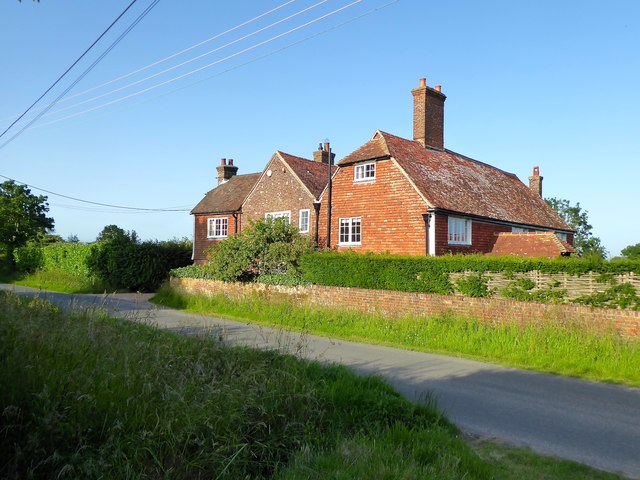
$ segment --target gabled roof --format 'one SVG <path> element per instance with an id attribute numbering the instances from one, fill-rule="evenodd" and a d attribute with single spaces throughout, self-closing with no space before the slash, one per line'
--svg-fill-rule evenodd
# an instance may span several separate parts
<path id="1" fill-rule="evenodd" d="M 510 255 L 524 257 L 541 257 L 554 258 L 564 255 L 568 255 L 576 251 L 568 243 L 563 241 L 553 232 L 522 232 L 514 233 L 508 232 L 498 233 L 494 246 L 489 254 L 499 256 Z"/>
<path id="2" fill-rule="evenodd" d="M 315 198 L 318 199 L 326 186 L 328 181 L 328 169 L 326 164 L 303 158 L 288 154 L 278 150 L 277 153 L 283 161 L 287 163 L 291 169 Z M 337 170 L 337 166 L 332 166 L 332 174 Z"/>
<path id="3" fill-rule="evenodd" d="M 341 160 L 337 165 L 342 166 L 361 161 L 373 159 L 393 158 L 406 174 L 430 207 L 468 215 L 527 225 L 570 231 L 571 229 L 543 200 L 518 179 L 515 175 L 448 150 L 440 151 L 426 148 L 417 142 L 401 138 L 378 130 L 370 141 Z"/>
<path id="4" fill-rule="evenodd" d="M 226 182 L 219 185 L 215 188 L 207 193 L 203 199 L 192 209 L 191 214 L 225 213 L 239 211 L 245 199 L 260 177 L 261 173 L 252 173 L 254 174 L 237 175 L 233 176 Z"/>

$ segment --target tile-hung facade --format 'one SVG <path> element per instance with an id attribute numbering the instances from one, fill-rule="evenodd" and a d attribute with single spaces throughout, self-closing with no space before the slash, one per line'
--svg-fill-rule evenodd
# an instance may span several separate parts
<path id="1" fill-rule="evenodd" d="M 379 131 L 366 143 L 333 166 L 333 157 L 328 144 L 321 145 L 310 160 L 277 151 L 261 173 L 236 176 L 237 168 L 224 162 L 218 169 L 219 186 L 210 192 L 192 211 L 195 217 L 194 259 L 198 264 L 204 261 L 207 246 L 239 231 L 252 221 L 265 218 L 282 218 L 298 227 L 301 234 L 310 235 L 319 243 L 339 251 L 378 252 L 412 255 L 440 255 L 452 253 L 486 253 L 552 257 L 571 254 L 574 232 L 542 199 L 542 178 L 536 166 L 526 186 L 515 175 L 444 148 L 444 103 L 446 99 L 439 86 L 430 89 L 422 78 L 420 86 L 412 91 L 414 100 L 412 140 Z M 330 193 L 327 186 L 330 175 L 332 180 Z"/>

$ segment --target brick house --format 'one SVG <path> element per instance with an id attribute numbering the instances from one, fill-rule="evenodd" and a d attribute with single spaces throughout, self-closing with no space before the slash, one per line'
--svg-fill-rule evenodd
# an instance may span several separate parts
<path id="1" fill-rule="evenodd" d="M 209 246 L 239 232 L 253 221 L 268 218 L 286 218 L 288 222 L 297 226 L 302 235 L 312 235 L 317 242 L 319 219 L 319 198 L 326 186 L 330 168 L 333 175 L 338 168 L 333 165 L 329 166 L 329 158 L 333 164 L 334 155 L 330 151 L 329 144 L 326 143 L 313 152 L 313 160 L 302 158 L 279 151 L 274 154 L 261 173 L 255 173 L 244 175 L 236 175 L 238 167 L 233 165 L 233 160 L 223 159 L 218 167 L 218 186 L 207 193 L 191 212 L 194 216 L 194 249 L 193 258 L 196 265 L 206 262 L 206 251 Z"/>
<path id="2" fill-rule="evenodd" d="M 261 173 L 238 176 L 231 160 L 218 166 L 218 185 L 194 209 L 194 262 L 203 263 L 207 246 L 240 231 L 248 222 L 260 219 L 285 217 L 305 235 L 311 235 L 319 243 L 340 251 L 350 249 L 360 252 L 384 252 L 409 255 L 441 255 L 449 253 L 486 253 L 552 257 L 571 254 L 574 232 L 542 199 L 542 179 L 536 166 L 527 186 L 512 174 L 444 148 L 444 103 L 446 98 L 439 86 L 430 89 L 423 78 L 414 90 L 413 141 L 377 130 L 371 140 L 338 162 L 336 168 L 328 143 L 321 145 L 311 160 L 276 151 Z M 329 167 L 332 181 L 328 189 Z"/>
<path id="3" fill-rule="evenodd" d="M 550 232 L 568 246 L 564 254 L 570 253 L 574 232 L 542 199 L 542 179 L 536 166 L 527 186 L 512 174 L 444 148 L 444 103 L 446 98 L 438 85 L 432 90 L 422 78 L 419 88 L 414 89 L 413 140 L 404 139 L 378 130 L 371 140 L 338 162 L 339 168 L 333 179 L 331 210 L 331 247 L 340 250 L 350 249 L 361 252 L 383 252 L 412 255 L 441 255 L 449 253 L 491 253 L 499 237 L 502 248 L 510 242 L 522 242 L 518 234 L 529 232 Z M 554 257 L 558 250 L 554 247 L 547 251 L 541 251 L 538 244 L 535 252 Z M 326 229 L 327 218 L 323 215 L 320 227 Z M 498 236 L 506 231 L 514 234 L 502 238 Z"/>

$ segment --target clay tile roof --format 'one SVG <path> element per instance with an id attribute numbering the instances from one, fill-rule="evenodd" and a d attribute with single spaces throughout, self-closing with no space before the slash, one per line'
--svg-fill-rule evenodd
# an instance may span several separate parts
<path id="1" fill-rule="evenodd" d="M 540 257 L 555 258 L 559 256 L 574 253 L 574 249 L 566 242 L 562 240 L 553 232 L 520 232 L 516 233 L 506 232 L 498 234 L 490 255 L 501 256 L 510 255 L 524 257 Z"/>
<path id="2" fill-rule="evenodd" d="M 290 167 L 302 182 L 317 200 L 326 186 L 328 174 L 327 169 L 327 164 L 322 163 L 288 154 L 279 150 L 277 153 Z M 332 165 L 332 174 L 336 171 L 337 167 Z"/>
<path id="3" fill-rule="evenodd" d="M 215 188 L 207 193 L 203 199 L 192 209 L 191 214 L 222 213 L 239 211 L 246 197 L 260 177 L 261 173 L 252 173 L 254 174 L 237 175 L 233 176 L 226 182 L 219 185 Z"/>
<path id="4" fill-rule="evenodd" d="M 544 200 L 534 193 L 513 174 L 507 172 L 448 150 L 442 151 L 427 149 L 417 142 L 401 138 L 384 132 L 378 131 L 369 142 L 340 161 L 338 165 L 343 165 L 375 158 L 393 157 L 405 172 L 431 207 L 469 215 L 534 226 L 571 231 L 570 227 L 548 206 Z"/>

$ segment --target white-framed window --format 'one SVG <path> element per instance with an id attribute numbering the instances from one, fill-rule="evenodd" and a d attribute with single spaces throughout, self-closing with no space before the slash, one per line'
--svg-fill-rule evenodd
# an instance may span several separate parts
<path id="1" fill-rule="evenodd" d="M 512 233 L 525 233 L 529 231 L 528 229 L 521 227 L 514 227 L 516 226 L 512 227 Z"/>
<path id="2" fill-rule="evenodd" d="M 455 245 L 471 245 L 472 241 L 472 231 L 471 229 L 472 221 L 469 219 L 448 216 L 448 243 Z"/>
<path id="3" fill-rule="evenodd" d="M 303 209 L 299 211 L 299 231 L 302 233 L 308 233 L 309 231 L 310 215 L 310 209 Z"/>
<path id="4" fill-rule="evenodd" d="M 556 236 L 561 240 L 565 242 L 568 242 L 568 237 L 566 233 L 556 232 Z"/>
<path id="5" fill-rule="evenodd" d="M 353 217 L 351 218 L 339 218 L 339 245 L 361 245 L 361 217 Z"/>
<path id="6" fill-rule="evenodd" d="M 208 218 L 208 238 L 220 239 L 221 238 L 227 238 L 228 234 L 228 218 Z"/>
<path id="7" fill-rule="evenodd" d="M 265 219 L 270 219 L 275 220 L 280 218 L 284 218 L 287 225 L 290 224 L 291 211 L 280 211 L 278 212 L 269 212 L 265 213 Z"/>
<path id="8" fill-rule="evenodd" d="M 356 164 L 354 168 L 354 182 L 360 182 L 371 181 L 375 180 L 376 174 L 376 162 L 365 162 L 367 163 Z"/>

